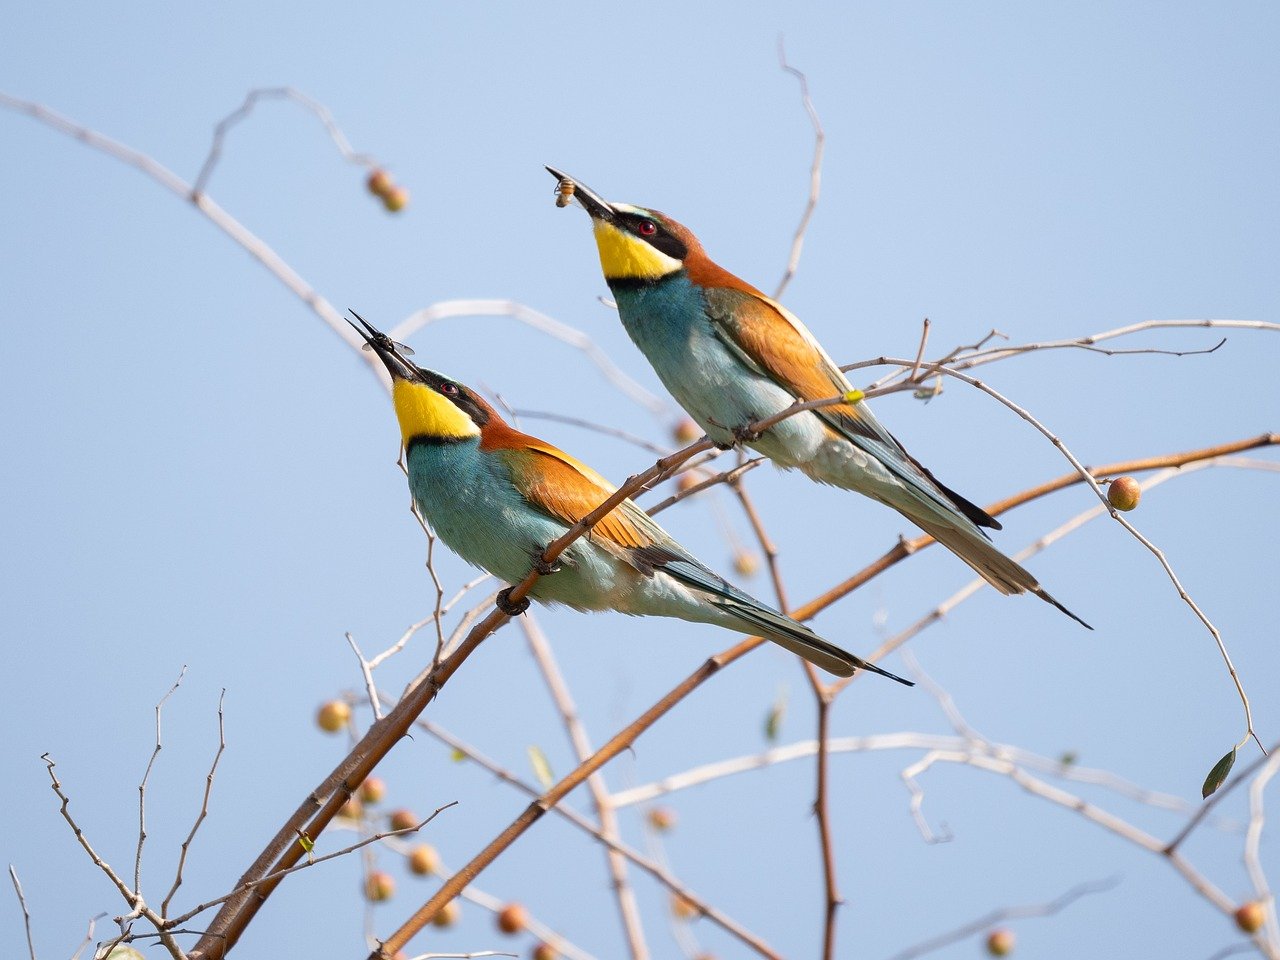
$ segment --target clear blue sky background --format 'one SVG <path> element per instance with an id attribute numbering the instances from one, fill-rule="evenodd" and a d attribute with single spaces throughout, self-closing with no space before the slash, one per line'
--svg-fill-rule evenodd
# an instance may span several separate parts
<path id="1" fill-rule="evenodd" d="M 777 281 L 806 195 L 811 136 L 795 83 L 775 63 L 777 34 L 808 78 L 829 137 L 823 195 L 788 302 L 841 361 L 911 353 L 926 315 L 937 351 L 999 329 L 1017 342 L 1079 335 L 1152 318 L 1279 319 L 1280 15 L 1273 4 L 642 4 L 614 14 L 595 4 L 145 4 L 15 5 L 0 32 L 0 89 L 43 102 L 194 177 L 216 122 L 256 86 L 291 84 L 329 105 L 356 147 L 382 158 L 414 195 L 403 216 L 384 214 L 309 114 L 270 103 L 234 131 L 209 191 L 330 299 L 387 326 L 441 298 L 509 296 L 589 332 L 630 374 L 660 389 L 609 310 L 583 213 L 555 210 L 544 162 L 566 168 L 609 197 L 659 207 L 689 224 L 721 263 L 768 289 Z M 1 628 L 9 674 L 0 720 L 7 796 L 1 853 L 23 876 L 42 957 L 69 956 L 91 914 L 123 908 L 60 820 L 39 755 L 51 750 L 82 826 L 112 864 L 131 869 L 138 783 L 152 742 L 153 706 L 186 663 L 188 678 L 165 712 L 165 747 L 152 781 L 145 889 L 158 901 L 198 801 L 225 686 L 228 748 L 179 902 L 219 895 L 344 748 L 313 728 L 314 707 L 359 681 L 343 630 L 377 650 L 430 608 L 422 535 L 408 515 L 390 408 L 366 367 L 284 288 L 194 212 L 130 169 L 12 113 L 1 112 L 0 278 L 7 321 L 0 376 Z M 1100 521 L 1031 562 L 1044 584 L 1098 628 L 1088 634 L 1036 601 L 981 593 L 912 646 L 984 734 L 1055 756 L 1066 749 L 1149 787 L 1195 798 L 1206 770 L 1241 733 L 1240 707 L 1211 639 L 1178 600 L 1153 559 L 1114 523 Z M 1120 876 L 1117 889 L 1018 928 L 1023 956 L 1208 956 L 1239 936 L 1159 860 L 987 773 L 951 767 L 927 775 L 926 813 L 956 840 L 926 846 L 912 822 L 898 773 L 918 752 L 836 757 L 832 795 L 843 894 L 841 956 L 880 957 L 1003 905 L 1048 900 L 1080 881 Z M 984 378 L 1037 413 L 1088 463 L 1190 448 L 1280 428 L 1275 335 L 1235 331 L 1211 357 L 1041 355 L 989 367 Z M 674 796 L 682 825 L 666 846 L 674 872 L 789 956 L 815 956 L 822 908 L 808 763 L 792 763 Z M 1132 519 L 1162 547 L 1225 636 L 1250 691 L 1263 740 L 1280 737 L 1275 622 L 1278 535 L 1274 476 L 1215 470 L 1155 491 Z M 585 414 L 661 441 L 669 424 L 616 394 L 580 354 L 503 318 L 443 321 L 412 339 L 421 360 L 526 407 Z M 712 628 L 557 612 L 541 615 L 597 743 L 733 638 Z M 692 696 L 607 771 L 616 787 L 762 748 L 761 721 L 781 686 L 792 691 L 783 742 L 813 735 L 802 674 L 784 654 L 762 649 Z M 927 406 L 900 395 L 877 403 L 882 419 L 948 484 L 983 503 L 1065 471 L 1049 443 L 991 400 L 956 385 Z M 904 522 L 868 501 L 766 469 L 751 475 L 795 599 L 814 595 L 892 545 Z M 573 761 L 517 629 L 490 638 L 430 714 L 522 774 L 535 743 L 562 774 Z M 484 875 L 480 887 L 528 906 L 597 957 L 622 955 L 599 849 L 550 817 Z M 394 801 L 423 811 L 459 800 L 427 833 L 458 866 L 524 806 L 520 797 L 422 737 L 398 747 L 386 767 Z M 363 957 L 358 861 L 349 859 L 295 877 L 264 910 L 237 955 Z M 822 632 L 861 652 L 968 582 L 960 562 L 929 550 L 819 617 Z M 834 711 L 835 735 L 949 729 L 928 695 L 875 681 L 857 683 Z M 749 536 L 729 499 L 718 495 L 667 513 L 664 524 L 713 565 L 731 563 L 722 524 Z M 650 462 L 639 450 L 565 425 L 526 424 L 619 480 Z M 1011 514 L 997 542 L 1011 553 L 1093 502 L 1080 488 Z M 1208 831 L 1187 850 L 1231 898 L 1249 895 L 1238 836 Z M 426 949 L 500 949 L 489 920 L 472 907 L 458 930 L 417 940 Z M 660 889 L 636 879 L 655 956 L 677 956 Z M 407 877 L 375 927 L 389 932 L 431 888 Z M 1112 808 L 1167 838 L 1180 821 L 1100 794 Z M 0 952 L 23 951 L 18 909 L 0 894 Z M 1128 346 L 1203 347 L 1217 339 L 1212 332 L 1151 334 Z M 383 672 L 393 690 L 430 656 L 421 639 Z M 704 922 L 696 934 L 721 957 L 741 951 Z M 448 556 L 438 566 L 449 586 L 471 574 Z M 634 811 L 623 819 L 629 840 L 643 842 Z M 972 940 L 939 955 L 974 957 Z"/>

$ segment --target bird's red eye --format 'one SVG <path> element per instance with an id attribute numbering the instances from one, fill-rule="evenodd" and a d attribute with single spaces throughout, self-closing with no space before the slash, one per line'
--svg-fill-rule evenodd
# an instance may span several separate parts
<path id="1" fill-rule="evenodd" d="M 651 237 L 655 235 L 657 231 L 657 226 L 652 220 L 641 220 L 637 226 L 637 230 L 640 235 L 646 237 Z"/>
<path id="2" fill-rule="evenodd" d="M 453 383 L 446 382 L 440 385 L 440 392 L 447 396 L 455 396 L 459 394 L 459 389 L 457 385 Z"/>

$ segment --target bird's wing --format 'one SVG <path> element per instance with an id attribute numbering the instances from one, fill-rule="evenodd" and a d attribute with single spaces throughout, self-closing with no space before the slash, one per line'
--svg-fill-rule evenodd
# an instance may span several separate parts
<path id="1" fill-rule="evenodd" d="M 517 447 L 494 450 L 508 465 L 512 481 L 519 493 L 537 509 L 570 525 L 577 522 L 604 502 L 617 488 L 593 469 L 552 445 L 529 437 L 526 442 Z M 652 570 L 653 562 L 644 558 L 651 554 L 655 559 L 673 543 L 661 528 L 630 500 L 624 500 L 593 527 L 590 536 L 609 545 L 639 568 Z"/>
<path id="2" fill-rule="evenodd" d="M 710 287 L 705 290 L 707 311 L 719 337 L 749 365 L 801 400 L 814 401 L 840 396 L 854 390 L 846 377 L 801 321 L 782 305 L 761 294 L 724 287 Z M 832 429 L 875 458 L 921 496 L 946 510 L 956 510 L 976 524 L 997 529 L 1001 526 L 982 509 L 938 482 L 883 426 L 864 402 L 847 402 L 820 407 L 813 412 Z"/>

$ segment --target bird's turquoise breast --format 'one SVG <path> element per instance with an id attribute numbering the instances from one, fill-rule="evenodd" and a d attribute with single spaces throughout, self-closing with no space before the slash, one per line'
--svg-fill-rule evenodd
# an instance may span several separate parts
<path id="1" fill-rule="evenodd" d="M 420 512 L 443 542 L 466 561 L 488 571 L 500 579 L 513 584 L 523 580 L 544 548 L 566 531 L 567 526 L 531 506 L 513 485 L 508 471 L 499 457 L 481 450 L 477 439 L 451 443 L 413 443 L 407 457 L 410 491 Z M 586 540 L 579 540 L 566 552 L 569 562 L 561 572 L 540 579 L 531 593 L 543 601 L 560 602 L 584 609 L 600 609 L 608 605 L 611 593 L 626 586 L 632 579 L 616 560 Z"/>
<path id="2" fill-rule="evenodd" d="M 623 327 L 645 355 L 670 393 L 714 441 L 732 443 L 734 429 L 782 411 L 794 398 L 768 378 L 750 367 L 721 339 L 707 313 L 702 291 L 681 272 L 655 283 L 638 286 L 620 285 L 613 289 Z M 790 465 L 800 453 L 821 440 L 814 417 L 803 415 L 782 422 L 755 446 L 783 466 Z"/>

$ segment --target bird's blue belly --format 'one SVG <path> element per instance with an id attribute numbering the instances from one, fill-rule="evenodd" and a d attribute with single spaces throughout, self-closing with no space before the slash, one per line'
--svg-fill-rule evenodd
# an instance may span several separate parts
<path id="1" fill-rule="evenodd" d="M 488 571 L 507 583 L 520 583 L 546 547 L 565 532 L 568 526 L 528 506 L 511 483 L 504 469 L 480 451 L 474 440 L 447 444 L 415 444 L 408 455 L 410 489 L 419 510 L 439 539 L 466 561 Z M 562 571 L 539 579 L 530 593 L 541 601 L 565 603 L 583 610 L 625 607 L 639 575 L 584 538 L 575 542 L 566 552 Z"/>
<path id="2" fill-rule="evenodd" d="M 717 334 L 705 311 L 701 294 L 686 277 L 675 277 L 655 285 L 614 290 L 623 326 L 657 372 L 667 390 L 714 441 L 732 444 L 736 429 L 783 411 L 795 398 L 766 377 L 751 369 Z M 783 420 L 751 446 L 784 467 L 811 461 L 825 435 L 816 417 L 807 412 Z"/>

